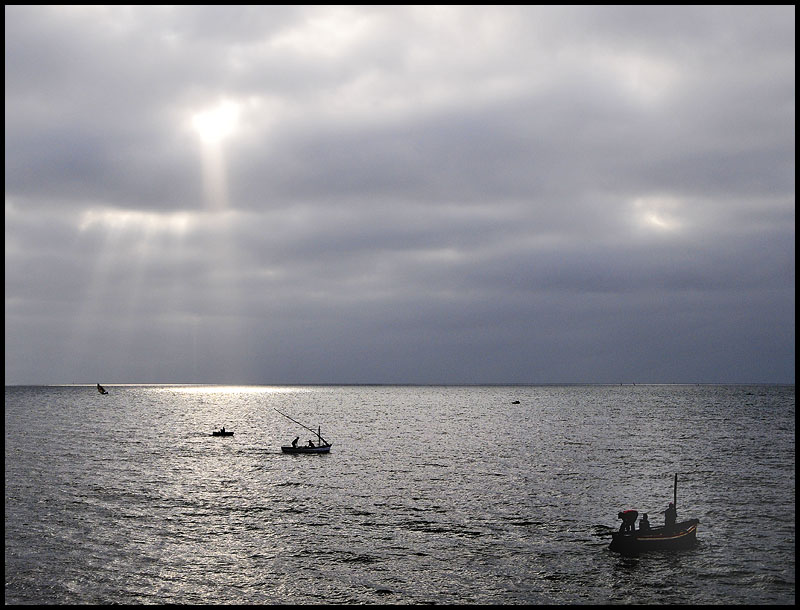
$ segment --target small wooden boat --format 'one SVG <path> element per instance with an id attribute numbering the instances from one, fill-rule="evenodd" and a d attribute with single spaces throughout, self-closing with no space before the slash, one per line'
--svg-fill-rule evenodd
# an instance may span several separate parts
<path id="1" fill-rule="evenodd" d="M 624 513 L 629 513 L 633 515 L 633 521 L 629 523 L 632 529 L 624 532 L 622 527 L 620 531 L 611 533 L 612 539 L 609 550 L 627 554 L 655 550 L 678 550 L 691 548 L 697 544 L 696 536 L 699 520 L 695 519 L 674 523 L 677 506 L 677 490 L 678 474 L 676 473 L 674 479 L 674 489 L 673 502 L 670 507 L 673 521 L 671 525 L 652 527 L 648 524 L 646 528 L 635 529 L 635 523 L 636 511 L 625 511 L 619 515 L 624 518 Z"/>
<path id="2" fill-rule="evenodd" d="M 307 445 L 298 445 L 299 436 L 295 438 L 291 445 L 281 447 L 282 452 L 289 454 L 325 454 L 329 453 L 332 445 L 325 439 L 321 435 L 321 426 L 316 431 L 297 421 L 285 414 L 275 409 L 279 413 L 288 419 L 313 433 L 317 436 L 317 444 L 310 440 Z"/>
<path id="3" fill-rule="evenodd" d="M 221 430 L 215 431 L 212 432 L 212 436 L 233 436 L 234 432 L 232 431 L 225 431 L 224 426 Z"/>
<path id="4" fill-rule="evenodd" d="M 609 548 L 613 551 L 624 553 L 636 553 L 644 551 L 661 550 L 678 550 L 691 548 L 697 544 L 696 535 L 699 519 L 691 519 L 687 521 L 677 523 L 672 527 L 668 529 L 664 526 L 651 528 L 650 530 L 638 530 L 634 532 L 611 532 L 612 540 Z"/>

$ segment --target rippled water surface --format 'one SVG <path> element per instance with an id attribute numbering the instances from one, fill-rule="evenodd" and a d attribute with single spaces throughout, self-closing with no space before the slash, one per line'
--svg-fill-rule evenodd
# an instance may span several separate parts
<path id="1" fill-rule="evenodd" d="M 5 387 L 5 603 L 465 603 L 714 603 L 795 603 L 795 386 L 521 386 L 507 387 L 305 386 L 295 387 L 109 386 L 105 397 L 89 386 Z M 678 518 L 700 518 L 697 549 L 624 558 L 606 549 L 618 510 L 636 508 L 660 524 L 678 471 Z M 300 433 L 301 443 L 312 436 L 276 412 L 276 408 L 321 431 L 334 445 L 329 455 L 283 455 L 279 448 Z M 210 437 L 210 431 L 223 425 L 236 433 L 232 438 Z"/>

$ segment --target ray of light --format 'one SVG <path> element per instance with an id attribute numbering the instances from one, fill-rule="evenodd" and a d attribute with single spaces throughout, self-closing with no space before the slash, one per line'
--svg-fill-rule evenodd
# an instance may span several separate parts
<path id="1" fill-rule="evenodd" d="M 163 260 L 164 243 L 182 241 L 194 222 L 188 213 L 169 214 L 120 210 L 109 208 L 93 208 L 84 213 L 78 223 L 79 235 L 87 241 L 98 240 L 93 252 L 94 265 L 83 305 L 74 322 L 68 349 L 71 359 L 77 362 L 85 359 L 93 370 L 84 374 L 109 380 L 126 381 L 140 373 L 132 361 L 132 354 L 142 350 L 143 327 L 150 312 L 163 306 L 162 293 L 153 275 L 148 273 L 154 262 Z M 143 311 L 143 303 L 148 311 Z"/>
<path id="2" fill-rule="evenodd" d="M 242 293 L 237 280 L 239 272 L 239 255 L 233 236 L 236 224 L 236 215 L 229 200 L 224 144 L 236 135 L 240 126 L 242 105 L 230 100 L 225 100 L 216 105 L 192 116 L 192 125 L 200 141 L 205 199 L 205 242 L 206 270 L 204 284 L 199 287 L 198 298 L 204 301 L 188 305 L 195 315 L 192 319 L 192 332 L 195 353 L 211 357 L 209 350 L 215 350 L 217 366 L 215 373 L 223 379 L 241 379 L 245 363 L 243 324 L 241 316 Z M 194 362 L 195 370 L 207 370 L 206 363 Z"/>

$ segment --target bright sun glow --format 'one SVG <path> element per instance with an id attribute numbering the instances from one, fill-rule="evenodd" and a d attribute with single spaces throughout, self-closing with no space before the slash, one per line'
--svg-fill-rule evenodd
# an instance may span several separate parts
<path id="1" fill-rule="evenodd" d="M 673 232 L 681 229 L 683 224 L 680 215 L 681 211 L 684 207 L 684 203 L 680 199 L 670 196 L 648 196 L 638 198 L 632 202 L 636 220 L 642 228 L 664 232 Z"/>
<path id="2" fill-rule="evenodd" d="M 224 101 L 216 107 L 206 111 L 195 114 L 192 118 L 192 123 L 194 128 L 202 140 L 207 143 L 217 143 L 235 133 L 238 124 L 240 109 L 238 104 L 228 101 Z"/>

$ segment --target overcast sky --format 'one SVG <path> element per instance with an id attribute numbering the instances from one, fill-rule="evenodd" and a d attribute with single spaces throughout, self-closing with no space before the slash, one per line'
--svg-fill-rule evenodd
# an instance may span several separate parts
<path id="1" fill-rule="evenodd" d="M 6 6 L 5 13 L 5 383 L 516 383 L 795 382 L 795 7 L 144 7 Z"/>

